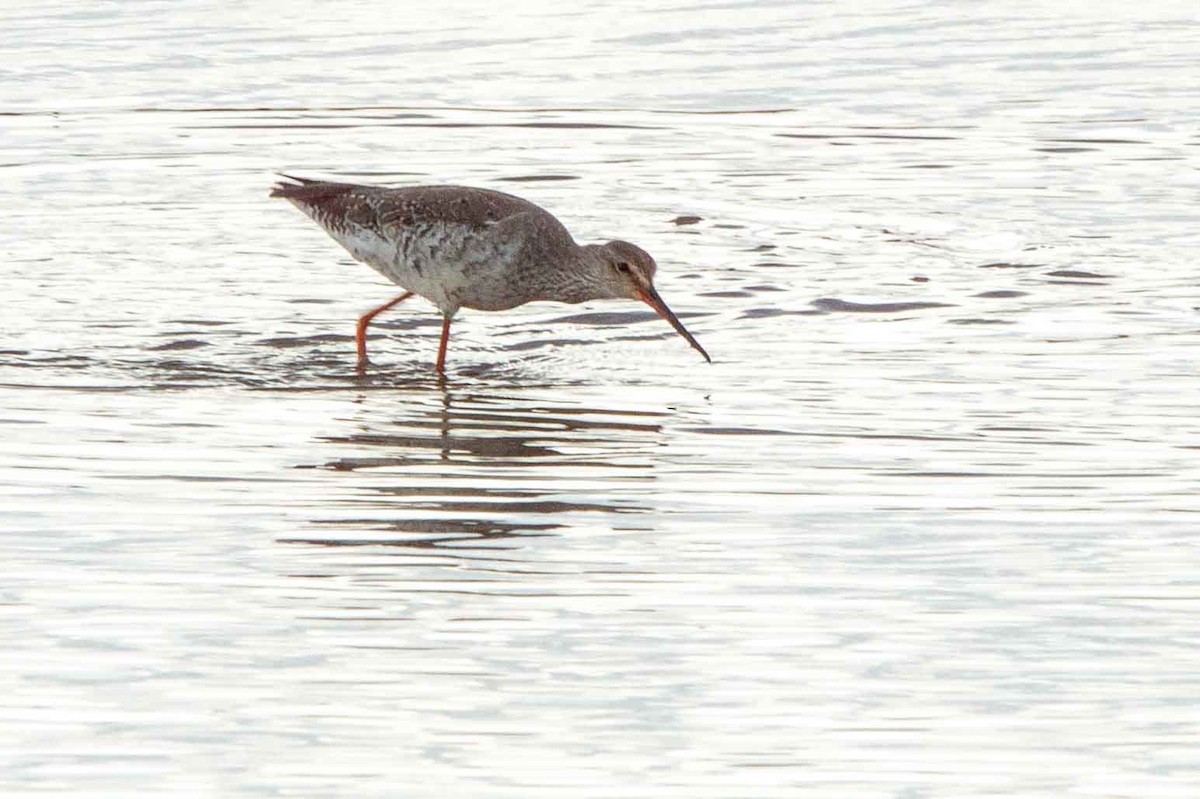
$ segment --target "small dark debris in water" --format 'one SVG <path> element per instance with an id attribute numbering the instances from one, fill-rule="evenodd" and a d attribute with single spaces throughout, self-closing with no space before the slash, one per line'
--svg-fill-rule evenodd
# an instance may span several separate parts
<path id="1" fill-rule="evenodd" d="M 992 290 L 978 293 L 972 296 L 983 298 L 1013 298 L 1027 296 L 1028 292 L 1013 290 Z"/>
<path id="2" fill-rule="evenodd" d="M 189 350 L 203 347 L 210 346 L 208 342 L 195 339 L 184 339 L 165 343 L 147 348 L 152 351 L 172 351 Z"/>
<path id="3" fill-rule="evenodd" d="M 579 179 L 578 176 L 549 174 L 551 175 L 536 175 L 520 176 L 499 178 L 496 180 L 507 182 L 531 182 L 554 181 L 563 181 Z"/>
<path id="4" fill-rule="evenodd" d="M 925 276 L 921 276 L 913 276 L 911 279 L 912 282 L 923 283 L 927 283 L 930 279 Z"/>
<path id="5" fill-rule="evenodd" d="M 825 311 L 884 313 L 903 312 L 944 307 L 955 307 L 951 304 L 934 302 L 897 302 L 875 303 L 858 303 L 832 298 L 820 298 L 812 302 L 813 305 Z"/>
<path id="6" fill-rule="evenodd" d="M 1051 272 L 1045 273 L 1049 276 L 1066 278 L 1089 279 L 1112 279 L 1112 275 L 1099 274 L 1081 270 L 1057 270 Z"/>
<path id="7" fill-rule="evenodd" d="M 691 215 L 681 215 L 670 221 L 674 224 L 680 226 L 693 225 L 701 221 L 703 217 Z"/>
<path id="8" fill-rule="evenodd" d="M 1036 268 L 1042 266 L 1042 264 L 1035 263 L 1027 264 L 1022 264 L 1007 262 L 994 262 L 981 265 L 979 268 L 1002 268 L 1023 269 Z"/>
<path id="9" fill-rule="evenodd" d="M 775 249 L 778 247 L 775 245 L 763 244 L 749 250 L 751 252 L 767 252 Z"/>

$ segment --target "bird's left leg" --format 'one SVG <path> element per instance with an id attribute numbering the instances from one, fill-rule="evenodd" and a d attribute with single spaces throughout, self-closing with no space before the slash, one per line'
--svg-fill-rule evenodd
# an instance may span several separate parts
<path id="1" fill-rule="evenodd" d="M 445 361 L 449 336 L 450 334 L 451 317 L 447 315 L 443 321 L 441 338 L 439 348 L 435 369 L 440 374 L 445 374 Z"/>
<path id="2" fill-rule="evenodd" d="M 356 341 L 359 370 L 364 370 L 368 364 L 366 345 L 366 329 L 375 316 L 393 307 L 404 300 L 414 295 L 412 291 L 405 293 L 361 316 L 358 320 L 356 330 Z"/>

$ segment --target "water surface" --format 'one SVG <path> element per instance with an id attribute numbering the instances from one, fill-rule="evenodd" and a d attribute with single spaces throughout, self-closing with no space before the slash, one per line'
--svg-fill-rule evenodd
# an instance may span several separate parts
<path id="1" fill-rule="evenodd" d="M 0 148 L 4 314 L 0 315 L 0 685 L 0 785 L 6 795 L 689 797 L 1195 796 L 1200 675 L 1196 364 L 1200 358 L 1196 255 L 1198 29 L 1189 3 L 1123 10 L 1001 2 L 977 11 L 903 4 L 678 4 L 657 9 L 450 3 L 441 15 L 383 14 L 365 3 L 329 19 L 315 4 L 239 11 L 198 2 L 148 8 L 84 4 L 6 10 Z M 651 312 L 628 303 L 536 304 L 502 314 L 464 313 L 456 324 L 446 381 L 431 375 L 440 319 L 416 301 L 379 318 L 369 375 L 354 372 L 353 319 L 397 292 L 268 191 L 275 170 L 372 182 L 461 183 L 510 190 L 553 210 L 581 241 L 629 238 L 658 258 L 660 290 L 715 359 L 709 366 Z"/>

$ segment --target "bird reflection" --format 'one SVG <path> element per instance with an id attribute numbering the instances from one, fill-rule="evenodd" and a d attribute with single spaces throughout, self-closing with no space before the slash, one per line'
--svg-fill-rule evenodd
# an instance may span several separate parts
<path id="1" fill-rule="evenodd" d="M 442 548 L 460 551 L 474 547 L 496 548 L 504 540 L 555 534 L 585 520 L 646 512 L 651 509 L 632 497 L 646 495 L 635 484 L 653 480 L 652 450 L 661 443 L 663 413 L 584 407 L 562 398 L 540 400 L 452 389 L 444 378 L 434 384 L 406 391 L 401 403 L 393 393 L 374 391 L 360 393 L 346 431 L 320 438 L 321 443 L 339 454 L 311 467 L 331 473 L 355 473 L 360 478 L 346 483 L 350 493 L 310 522 L 311 535 L 290 536 L 285 542 L 337 547 Z"/>

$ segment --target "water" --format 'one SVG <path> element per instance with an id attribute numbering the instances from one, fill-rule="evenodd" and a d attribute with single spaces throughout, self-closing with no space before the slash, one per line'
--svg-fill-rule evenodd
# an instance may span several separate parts
<path id="1" fill-rule="evenodd" d="M 132 7 L 82 3 L 1 9 L 0 225 L 4 310 L 0 318 L 0 787 L 6 796 L 930 797 L 1194 797 L 1200 786 L 1198 490 L 1196 219 L 1200 33 L 1192 4 L 1078 5 L 732 4 L 583 7 L 459 3 L 433 15 L 361 4 L 329 17 L 314 4 L 269 10 L 190 3 Z M 464 313 L 456 324 L 446 382 L 432 378 L 439 317 L 416 302 L 379 319 L 370 376 L 353 373 L 353 319 L 396 293 L 289 206 L 265 197 L 275 170 L 379 182 L 454 182 L 508 189 L 552 209 L 582 242 L 626 237 L 657 256 L 662 293 L 715 358 L 711 367 L 650 312 L 630 304 L 532 305 L 504 314 Z"/>

